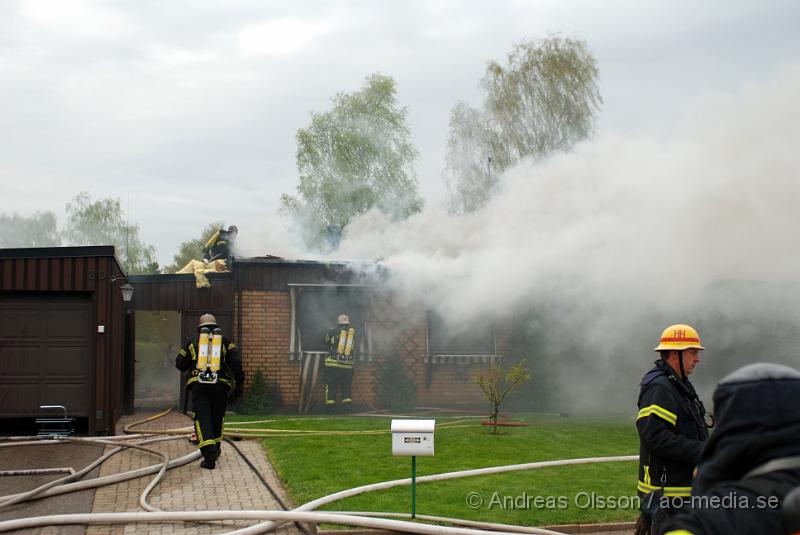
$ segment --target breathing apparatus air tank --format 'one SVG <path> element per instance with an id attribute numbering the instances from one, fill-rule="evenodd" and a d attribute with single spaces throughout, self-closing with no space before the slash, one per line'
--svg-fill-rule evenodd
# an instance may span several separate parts
<path id="1" fill-rule="evenodd" d="M 211 349 L 210 367 L 211 371 L 215 373 L 219 371 L 221 362 L 222 336 L 222 330 L 219 328 L 214 328 Z"/>
<path id="2" fill-rule="evenodd" d="M 338 355 L 344 355 L 345 347 L 347 336 L 347 331 L 343 329 L 340 331 L 338 339 L 337 352 Z"/>
<path id="3" fill-rule="evenodd" d="M 355 328 L 350 328 L 346 333 L 346 341 L 343 354 L 348 357 L 352 354 L 353 345 L 355 336 Z"/>
<path id="4" fill-rule="evenodd" d="M 204 327 L 200 329 L 200 332 L 198 346 L 198 351 L 196 369 L 204 371 L 209 365 L 209 336 L 210 332 L 208 328 Z"/>

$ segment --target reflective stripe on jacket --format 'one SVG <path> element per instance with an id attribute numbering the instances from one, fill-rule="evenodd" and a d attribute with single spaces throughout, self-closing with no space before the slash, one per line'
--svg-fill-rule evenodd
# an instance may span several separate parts
<path id="1" fill-rule="evenodd" d="M 699 462 L 703 445 L 708 437 L 708 431 L 704 421 L 705 411 L 689 381 L 682 381 L 664 361 L 657 361 L 655 367 L 646 374 L 641 384 L 636 425 L 640 439 L 640 459 L 637 489 L 641 496 L 662 488 L 665 496 L 690 496 L 693 472 Z"/>

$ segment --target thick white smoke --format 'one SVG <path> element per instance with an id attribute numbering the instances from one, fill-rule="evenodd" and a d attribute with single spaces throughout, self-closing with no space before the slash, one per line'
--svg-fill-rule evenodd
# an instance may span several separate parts
<path id="1" fill-rule="evenodd" d="M 709 281 L 721 279 L 797 280 L 800 262 L 795 246 L 800 224 L 796 211 L 800 199 L 798 129 L 800 122 L 800 68 L 788 69 L 773 83 L 749 87 L 737 94 L 708 96 L 686 108 L 687 118 L 671 139 L 662 142 L 607 134 L 539 165 L 525 161 L 504 175 L 502 191 L 481 211 L 464 217 L 451 217 L 434 205 L 403 223 L 393 223 L 377 212 L 369 212 L 347 227 L 337 257 L 344 259 L 383 260 L 401 289 L 450 315 L 468 317 L 478 312 L 502 314 L 519 301 L 553 290 L 599 292 L 616 299 L 679 303 L 700 291 Z"/>
<path id="2" fill-rule="evenodd" d="M 537 352 L 563 353 L 562 335 L 572 337 L 571 347 L 582 354 L 565 363 L 561 374 L 573 378 L 581 372 L 608 378 L 607 384 L 593 380 L 594 391 L 612 388 L 622 366 L 633 376 L 646 369 L 660 330 L 669 322 L 687 322 L 716 327 L 703 338 L 719 347 L 737 345 L 744 334 L 759 335 L 755 325 L 721 328 L 754 306 L 740 290 L 745 281 L 798 283 L 800 257 L 796 250 L 800 226 L 797 208 L 800 204 L 798 125 L 800 121 L 800 67 L 787 68 L 773 81 L 746 87 L 734 94 L 709 95 L 687 104 L 685 117 L 667 140 L 633 138 L 607 133 L 542 163 L 523 162 L 502 177 L 502 189 L 480 212 L 460 217 L 448 216 L 441 207 L 430 206 L 401 224 L 391 222 L 377 211 L 367 213 L 347 227 L 336 259 L 381 261 L 391 274 L 391 284 L 403 295 L 419 301 L 454 322 L 509 318 L 534 303 L 551 315 Z M 708 350 L 706 359 L 716 363 L 699 374 L 711 384 L 732 364 Z M 723 281 L 737 281 L 722 299 L 712 290 Z M 633 377 L 623 395 L 636 388 Z"/>
<path id="3" fill-rule="evenodd" d="M 771 360 L 799 366 L 796 348 L 800 343 L 800 257 L 796 250 L 800 219 L 796 214 L 800 201 L 800 135 L 800 66 L 787 67 L 772 81 L 745 87 L 734 93 L 703 96 L 688 104 L 679 126 L 665 139 L 633 138 L 607 132 L 545 162 L 524 161 L 501 177 L 501 191 L 480 211 L 464 216 L 449 216 L 443 207 L 430 205 L 421 213 L 397 224 L 377 211 L 368 212 L 346 227 L 340 248 L 327 259 L 378 262 L 390 273 L 389 284 L 411 303 L 438 311 L 449 323 L 463 326 L 477 321 L 513 325 L 518 350 L 530 358 L 538 389 L 546 383 L 557 398 L 556 407 L 598 408 L 619 412 L 631 407 L 640 375 L 648 368 L 659 333 L 668 323 L 687 322 L 699 328 L 708 349 L 694 379 L 707 399 L 714 384 L 725 373 L 750 360 Z M 276 254 L 289 258 L 326 259 L 299 248 L 298 239 L 277 220 L 242 244 L 239 254 Z"/>

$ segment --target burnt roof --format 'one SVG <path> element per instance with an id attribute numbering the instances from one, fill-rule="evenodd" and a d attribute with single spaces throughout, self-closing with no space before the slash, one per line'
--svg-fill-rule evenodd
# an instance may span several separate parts
<path id="1" fill-rule="evenodd" d="M 341 261 L 323 261 L 296 259 L 274 258 L 276 257 L 234 257 L 233 263 L 262 264 L 283 265 L 305 265 L 328 266 L 347 266 L 360 264 L 364 264 L 364 262 Z"/>

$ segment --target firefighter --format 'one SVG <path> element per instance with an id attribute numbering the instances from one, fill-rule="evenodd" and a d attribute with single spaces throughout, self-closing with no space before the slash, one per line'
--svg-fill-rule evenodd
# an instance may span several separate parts
<path id="1" fill-rule="evenodd" d="M 667 520 L 667 535 L 781 535 L 795 535 L 800 531 L 800 449 L 800 372 L 789 367 L 775 364 L 758 363 L 749 365 L 735 371 L 720 381 L 713 396 L 716 427 L 703 452 L 697 476 L 692 487 L 692 506 Z"/>
<path id="2" fill-rule="evenodd" d="M 337 388 L 341 395 L 340 401 L 343 407 L 352 404 L 351 391 L 354 356 L 356 351 L 355 334 L 355 329 L 350 326 L 350 320 L 348 314 L 340 314 L 337 319 L 337 327 L 328 331 L 323 340 L 329 349 L 324 362 L 325 386 L 325 408 L 332 409 L 336 407 Z"/>
<path id="3" fill-rule="evenodd" d="M 208 240 L 203 249 L 203 258 L 208 262 L 219 259 L 225 260 L 228 264 L 233 253 L 233 249 L 238 233 L 238 227 L 232 225 L 226 230 L 221 228 L 216 231 L 214 235 Z"/>
<path id="4" fill-rule="evenodd" d="M 800 485 L 786 495 L 782 505 L 784 526 L 786 535 L 800 535 Z"/>
<path id="5" fill-rule="evenodd" d="M 636 425 L 640 439 L 640 453 L 638 487 L 642 512 L 636 526 L 636 535 L 661 535 L 665 518 L 683 508 L 685 498 L 690 496 L 693 473 L 699 462 L 702 449 L 708 437 L 708 428 L 705 418 L 705 409 L 688 377 L 700 361 L 699 352 L 705 349 L 696 330 L 689 325 L 675 324 L 663 331 L 659 344 L 655 349 L 661 357 L 641 381 Z"/>
<path id="6" fill-rule="evenodd" d="M 198 327 L 198 336 L 187 341 L 176 357 L 175 366 L 182 371 L 189 371 L 186 382 L 187 390 L 192 393 L 194 426 L 199 448 L 204 458 L 200 465 L 203 468 L 213 470 L 217 459 L 221 452 L 221 443 L 223 436 L 223 423 L 229 391 L 233 388 L 232 402 L 241 397 L 244 379 L 240 357 L 235 345 L 227 338 L 223 336 L 214 316 L 210 314 L 204 314 L 200 319 Z"/>

